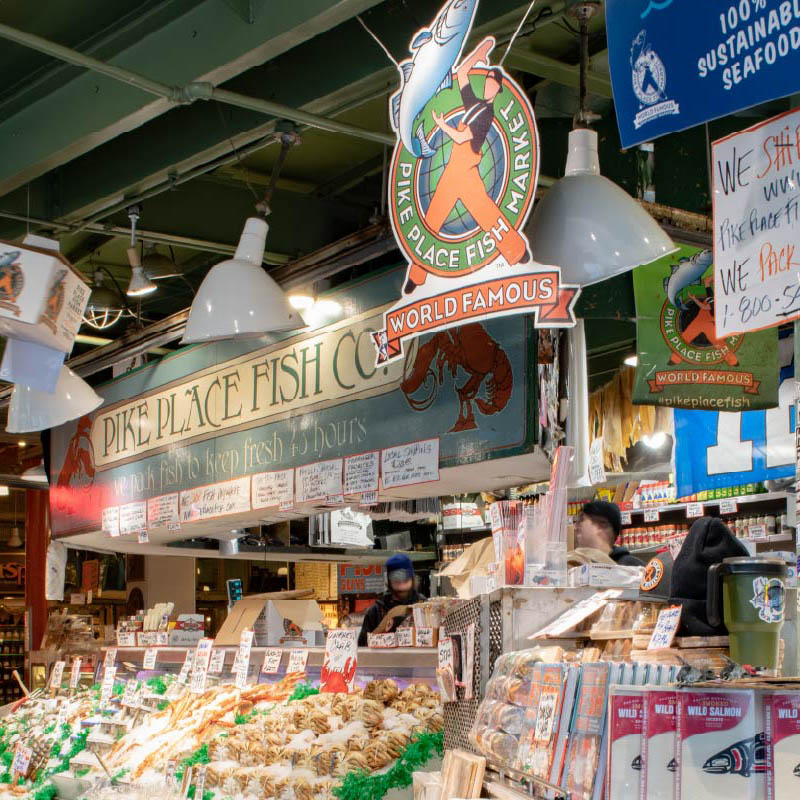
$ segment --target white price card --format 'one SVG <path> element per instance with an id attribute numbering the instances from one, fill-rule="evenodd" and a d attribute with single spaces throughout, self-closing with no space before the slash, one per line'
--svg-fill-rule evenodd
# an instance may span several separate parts
<path id="1" fill-rule="evenodd" d="M 115 507 L 106 508 L 102 510 L 102 532 L 111 537 L 116 537 L 120 535 L 120 508 L 115 506 Z"/>
<path id="2" fill-rule="evenodd" d="M 175 781 L 175 774 L 177 766 L 177 759 L 170 759 L 167 763 L 165 775 L 165 779 L 166 785 L 172 787 Z"/>
<path id="3" fill-rule="evenodd" d="M 212 652 L 207 673 L 216 675 L 221 674 L 223 670 L 226 655 L 226 651 L 224 649 L 216 648 Z"/>
<path id="4" fill-rule="evenodd" d="M 70 674 L 70 681 L 69 685 L 70 689 L 75 689 L 79 686 L 82 660 L 80 657 L 74 657 L 72 662 Z"/>
<path id="5" fill-rule="evenodd" d="M 182 491 L 180 495 L 180 522 L 184 523 L 215 518 L 231 514 L 250 511 L 250 477 L 245 477 L 216 484 L 198 487 Z"/>
<path id="6" fill-rule="evenodd" d="M 415 643 L 416 647 L 434 647 L 434 629 L 431 627 L 419 627 L 415 629 Z"/>
<path id="7" fill-rule="evenodd" d="M 149 535 L 147 530 L 142 530 L 137 533 L 137 540 L 139 544 L 145 544 L 149 543 Z"/>
<path id="8" fill-rule="evenodd" d="M 156 647 L 146 648 L 143 660 L 143 670 L 153 670 L 156 665 L 158 651 Z"/>
<path id="9" fill-rule="evenodd" d="M 367 646 L 371 649 L 390 649 L 398 647 L 398 638 L 396 632 L 385 632 L 381 633 L 367 633 Z"/>
<path id="10" fill-rule="evenodd" d="M 343 464 L 342 459 L 333 459 L 302 466 L 296 469 L 296 502 L 301 503 L 323 499 L 336 495 L 341 495 L 343 491 L 343 482 L 342 478 Z"/>
<path id="11" fill-rule="evenodd" d="M 660 513 L 658 509 L 649 508 L 644 510 L 644 522 L 654 522 L 658 521 L 660 517 Z"/>
<path id="12" fill-rule="evenodd" d="M 682 606 L 678 605 L 668 607 L 659 612 L 655 629 L 652 634 L 647 649 L 652 650 L 666 649 L 671 646 L 680 623 Z"/>
<path id="13" fill-rule="evenodd" d="M 171 525 L 179 524 L 179 498 L 177 493 L 173 493 L 150 498 L 147 502 L 147 527 L 150 529 L 155 529 L 167 527 Z"/>
<path id="14" fill-rule="evenodd" d="M 631 511 L 621 511 L 621 525 L 630 525 L 632 521 L 631 516 Z"/>
<path id="15" fill-rule="evenodd" d="M 105 668 L 112 666 L 116 663 L 117 648 L 113 647 L 109 647 L 106 651 L 103 664 Z"/>
<path id="16" fill-rule="evenodd" d="M 309 651 L 304 648 L 291 648 L 286 674 L 305 672 L 306 666 L 308 659 Z"/>
<path id="17" fill-rule="evenodd" d="M 283 652 L 281 648 L 265 648 L 264 657 L 261 670 L 263 674 L 273 674 L 278 673 Z"/>
<path id="18" fill-rule="evenodd" d="M 326 639 L 325 653 L 321 675 L 320 691 L 325 693 L 352 692 L 357 664 L 357 631 L 353 628 L 340 628 L 329 630 Z"/>
<path id="19" fill-rule="evenodd" d="M 61 660 L 54 663 L 50 678 L 50 688 L 56 690 L 60 689 L 65 666 L 65 661 Z"/>
<path id="20" fill-rule="evenodd" d="M 392 447 L 381 451 L 381 471 L 384 489 L 412 485 L 439 480 L 439 438 L 433 438 Z"/>
<path id="21" fill-rule="evenodd" d="M 720 500 L 719 509 L 721 514 L 730 514 L 738 512 L 738 505 L 736 499 L 732 498 L 727 498 Z"/>
<path id="22" fill-rule="evenodd" d="M 438 669 L 453 669 L 454 654 L 452 638 L 444 637 L 439 640 L 437 652 L 438 654 Z"/>
<path id="23" fill-rule="evenodd" d="M 177 532 L 181 531 L 181 524 L 178 520 L 177 522 L 171 522 L 167 524 L 167 530 L 170 532 Z"/>
<path id="24" fill-rule="evenodd" d="M 69 605 L 86 605 L 86 593 L 71 593 L 70 598 Z"/>
<path id="25" fill-rule="evenodd" d="M 710 316 L 715 320 L 717 339 L 724 340 L 733 335 L 781 325 L 800 317 L 800 297 L 798 237 L 800 233 L 800 208 L 797 202 L 796 145 L 795 136 L 800 127 L 800 110 L 795 109 L 715 141 L 712 146 L 713 202 L 713 231 L 714 306 Z M 758 384 L 751 376 L 743 391 L 758 391 Z"/>
<path id="26" fill-rule="evenodd" d="M 101 686 L 100 705 L 105 706 L 110 700 L 113 694 L 113 690 L 116 671 L 116 667 L 114 666 L 105 667 L 103 679 Z"/>
<path id="27" fill-rule="evenodd" d="M 592 443 L 589 450 L 589 461 L 588 465 L 589 477 L 590 482 L 594 485 L 606 483 L 607 478 L 604 466 L 604 452 L 603 437 L 597 437 Z"/>
<path id="28" fill-rule="evenodd" d="M 361 494 L 360 505 L 366 507 L 376 505 L 378 502 L 378 491 L 372 491 L 370 492 L 365 492 Z"/>
<path id="29" fill-rule="evenodd" d="M 138 707 L 138 702 L 139 682 L 134 679 L 129 679 L 126 683 L 121 702 L 122 707 L 133 708 Z"/>
<path id="30" fill-rule="evenodd" d="M 27 746 L 19 741 L 15 749 L 11 769 L 12 776 L 17 775 L 25 776 L 28 771 L 33 754 L 32 748 Z"/>
<path id="31" fill-rule="evenodd" d="M 755 541 L 758 541 L 767 539 L 767 527 L 762 524 L 755 524 L 748 527 L 749 538 Z"/>
<path id="32" fill-rule="evenodd" d="M 686 518 L 697 518 L 703 516 L 703 504 L 700 502 L 689 502 L 686 507 Z"/>
<path id="33" fill-rule="evenodd" d="M 399 628 L 396 632 L 397 647 L 413 647 L 414 643 L 414 628 L 406 626 Z"/>
<path id="34" fill-rule="evenodd" d="M 132 503 L 126 504 L 119 507 L 119 531 L 121 535 L 136 533 L 147 528 L 147 505 L 146 501 L 138 501 Z"/>
<path id="35" fill-rule="evenodd" d="M 249 667 L 249 662 L 240 662 L 238 667 L 235 671 L 235 684 L 236 688 L 243 689 L 247 686 Z"/>
<path id="36" fill-rule="evenodd" d="M 188 685 L 189 679 L 194 662 L 195 650 L 188 650 L 186 653 L 184 662 L 179 673 L 177 680 L 182 685 Z"/>
<path id="37" fill-rule="evenodd" d="M 190 691 L 195 694 L 201 694 L 205 691 L 207 675 L 213 646 L 213 639 L 207 638 L 203 638 L 197 644 L 191 679 Z"/>
<path id="38" fill-rule="evenodd" d="M 194 798 L 201 800 L 203 797 L 205 787 L 206 775 L 206 766 L 202 764 L 199 764 L 194 767 L 193 781 L 195 788 Z"/>
<path id="39" fill-rule="evenodd" d="M 378 488 L 380 461 L 380 451 L 372 451 L 344 458 L 344 494 L 349 495 L 377 492 Z"/>
<path id="40" fill-rule="evenodd" d="M 285 503 L 293 503 L 294 495 L 294 469 L 260 473 L 252 475 L 252 506 L 254 510 L 263 508 L 278 507 Z"/>
<path id="41" fill-rule="evenodd" d="M 117 631 L 117 646 L 123 648 L 129 648 L 136 647 L 137 644 L 136 639 L 136 631 Z"/>

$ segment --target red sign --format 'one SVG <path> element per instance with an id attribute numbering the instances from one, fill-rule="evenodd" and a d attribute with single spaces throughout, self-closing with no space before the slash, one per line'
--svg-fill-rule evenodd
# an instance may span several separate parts
<path id="1" fill-rule="evenodd" d="M 370 593 L 381 594 L 385 589 L 384 569 L 382 565 L 369 565 L 339 564 L 338 575 L 338 594 L 365 594 Z"/>

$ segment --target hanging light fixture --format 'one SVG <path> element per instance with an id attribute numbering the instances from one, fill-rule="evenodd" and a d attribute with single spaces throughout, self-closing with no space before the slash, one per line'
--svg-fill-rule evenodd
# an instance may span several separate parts
<path id="1" fill-rule="evenodd" d="M 36 390 L 27 385 L 15 384 L 11 396 L 8 414 L 7 433 L 28 433 L 52 428 L 78 418 L 96 409 L 102 402 L 102 398 L 82 379 L 65 365 L 61 369 L 55 390 L 52 394 Z"/>
<path id="2" fill-rule="evenodd" d="M 150 244 L 146 248 L 141 258 L 141 265 L 147 278 L 152 281 L 156 281 L 169 278 L 180 277 L 182 273 L 181 270 L 174 261 L 174 257 L 169 257 L 163 254 L 158 251 L 155 244 Z"/>
<path id="3" fill-rule="evenodd" d="M 84 321 L 92 327 L 98 330 L 109 328 L 118 322 L 125 310 L 121 297 L 112 289 L 104 285 L 104 276 L 100 269 L 94 271 L 93 285 L 84 315 Z"/>
<path id="4" fill-rule="evenodd" d="M 132 206 L 128 208 L 128 214 L 131 221 L 131 244 L 127 251 L 127 256 L 132 271 L 131 278 L 126 292 L 127 296 L 138 297 L 153 293 L 157 288 L 156 284 L 154 283 L 145 275 L 137 248 L 135 234 L 137 221 L 140 215 L 140 208 L 137 206 Z"/>
<path id="5" fill-rule="evenodd" d="M 597 117 L 586 109 L 586 75 L 588 68 L 588 20 L 599 10 L 596 2 L 583 2 L 569 8 L 580 24 L 580 108 L 574 120 L 574 129 L 570 132 L 565 175 L 552 186 L 537 205 L 527 229 L 534 259 L 540 263 L 560 266 L 564 282 L 587 286 L 647 263 L 676 250 L 675 245 L 650 215 L 623 189 L 600 174 L 597 133 L 587 127 Z"/>
<path id="6" fill-rule="evenodd" d="M 234 257 L 214 266 L 205 277 L 194 298 L 182 342 L 193 343 L 232 339 L 257 338 L 268 332 L 288 331 L 304 327 L 304 322 L 297 310 L 293 309 L 280 287 L 266 272 L 262 266 L 268 228 L 266 217 L 270 212 L 270 202 L 279 171 L 291 146 L 300 140 L 295 134 L 286 133 L 281 136 L 282 146 L 263 201 L 257 205 L 258 216 L 247 219 Z"/>
<path id="7" fill-rule="evenodd" d="M 19 528 L 17 522 L 17 495 L 15 491 L 14 496 L 14 523 L 11 534 L 7 542 L 7 546 L 13 548 L 18 548 L 22 546 L 22 541 Z"/>

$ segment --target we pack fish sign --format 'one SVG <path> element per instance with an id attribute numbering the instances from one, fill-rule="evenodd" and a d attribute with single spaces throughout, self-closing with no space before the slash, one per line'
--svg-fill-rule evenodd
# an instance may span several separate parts
<path id="1" fill-rule="evenodd" d="M 797 92 L 800 87 L 800 0 L 616 0 L 606 0 L 606 24 L 613 95 L 622 145 L 627 148 L 767 101 Z"/>
<path id="2" fill-rule="evenodd" d="M 399 246 L 409 264 L 402 298 L 385 313 L 385 329 L 374 333 L 379 365 L 403 357 L 403 340 L 480 319 L 520 313 L 533 313 L 538 327 L 566 327 L 574 325 L 573 309 L 579 287 L 562 285 L 559 267 L 533 263 L 528 242 L 522 231 L 533 203 L 539 169 L 539 142 L 533 112 L 526 95 L 502 68 L 490 65 L 490 57 L 496 41 L 486 37 L 467 56 L 462 56 L 479 0 L 449 0 L 428 27 L 418 31 L 410 43 L 410 58 L 400 63 L 401 85 L 390 100 L 390 120 L 398 139 L 390 170 L 389 201 L 393 230 Z"/>

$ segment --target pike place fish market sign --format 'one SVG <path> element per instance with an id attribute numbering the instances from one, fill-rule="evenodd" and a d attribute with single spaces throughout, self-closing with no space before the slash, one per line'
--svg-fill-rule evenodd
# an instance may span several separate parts
<path id="1" fill-rule="evenodd" d="M 386 311 L 384 328 L 374 335 L 378 365 L 402 358 L 404 340 L 474 320 L 521 313 L 533 314 L 537 327 L 567 327 L 575 324 L 573 309 L 579 289 L 561 283 L 560 268 L 533 263 L 528 241 L 522 231 L 532 206 L 539 170 L 539 140 L 532 109 L 526 94 L 502 68 L 490 63 L 496 40 L 487 36 L 469 54 L 463 55 L 479 0 L 449 0 L 428 26 L 412 37 L 408 58 L 399 65 L 401 84 L 390 100 L 390 121 L 398 139 L 390 171 L 389 202 L 395 239 L 409 263 L 402 298 Z"/>
<path id="2" fill-rule="evenodd" d="M 270 473 L 286 471 L 289 476 L 298 468 L 398 446 L 423 439 L 439 440 L 439 467 L 530 453 L 535 445 L 535 351 L 535 333 L 528 317 L 517 316 L 466 325 L 413 340 L 402 360 L 376 366 L 372 336 L 380 327 L 389 301 L 401 289 L 406 269 L 397 268 L 360 279 L 334 295 L 352 317 L 267 344 L 255 342 L 222 342 L 187 348 L 97 388 L 105 404 L 91 414 L 53 430 L 51 442 L 51 509 L 55 536 L 102 529 L 103 511 L 151 500 L 153 508 L 176 507 L 179 492 L 182 513 L 185 498 L 207 488 L 210 497 L 236 487 L 236 510 L 258 507 L 247 478 L 257 475 L 260 487 Z"/>

